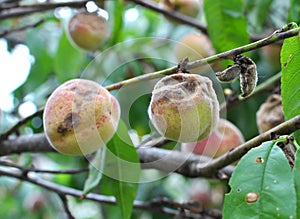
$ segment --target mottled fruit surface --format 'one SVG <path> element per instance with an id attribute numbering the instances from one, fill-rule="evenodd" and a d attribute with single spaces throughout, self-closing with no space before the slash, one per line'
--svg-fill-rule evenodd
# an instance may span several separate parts
<path id="1" fill-rule="evenodd" d="M 90 13 L 85 11 L 83 12 L 79 12 L 74 15 L 69 21 L 68 26 L 68 35 L 71 40 L 74 44 L 80 48 L 87 50 L 94 51 L 98 49 L 104 41 L 105 42 L 110 35 L 110 29 L 107 23 L 106 19 L 96 13 Z"/>
<path id="2" fill-rule="evenodd" d="M 45 108 L 43 118 L 45 134 L 50 143 L 53 148 L 62 153 L 72 155 L 82 155 L 89 154 L 95 151 L 105 144 L 114 134 L 117 128 L 120 116 L 120 109 L 118 101 L 104 88 L 95 82 L 83 79 L 73 79 L 59 86 L 51 95 L 48 99 Z"/>
<path id="3" fill-rule="evenodd" d="M 216 94 L 212 86 L 212 82 L 209 78 L 194 74 L 187 74 L 179 73 L 173 75 L 167 76 L 158 81 L 154 88 L 149 108 L 149 116 L 154 126 L 160 134 L 169 139 L 181 142 L 193 142 L 201 140 L 207 137 L 212 131 L 214 129 L 219 117 L 219 105 Z"/>
<path id="4" fill-rule="evenodd" d="M 233 124 L 230 121 L 220 118 L 216 129 L 212 132 L 210 136 L 202 141 L 195 143 L 182 143 L 182 151 L 188 152 L 192 152 L 196 154 L 205 155 L 211 157 L 217 157 L 223 154 L 245 142 L 244 138 L 240 130 Z"/>

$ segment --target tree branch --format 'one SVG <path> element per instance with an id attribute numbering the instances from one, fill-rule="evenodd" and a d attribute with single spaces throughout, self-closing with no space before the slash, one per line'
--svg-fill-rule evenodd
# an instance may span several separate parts
<path id="1" fill-rule="evenodd" d="M 30 24 L 20 27 L 13 29 L 2 31 L 0 34 L 0 38 L 2 38 L 10 34 L 17 32 L 23 31 L 30 28 L 34 28 L 40 25 L 44 22 L 44 19 L 42 19 L 38 21 L 31 24 Z"/>
<path id="2" fill-rule="evenodd" d="M 201 31 L 202 33 L 207 34 L 207 27 L 203 24 L 199 23 L 199 21 L 195 19 L 173 10 L 170 10 L 166 8 L 162 7 L 159 6 L 159 4 L 153 1 L 137 0 L 128 0 L 138 5 L 140 5 L 144 7 L 160 13 L 170 18 L 172 18 L 183 23 L 195 28 Z"/>
<path id="3" fill-rule="evenodd" d="M 51 3 L 34 4 L 26 5 L 22 5 L 18 4 L 14 6 L 16 7 L 5 8 L 1 10 L 0 11 L 0 20 L 3 20 L 9 18 L 19 17 L 34 13 L 41 12 L 54 9 L 56 8 L 63 7 L 81 8 L 85 6 L 88 1 L 75 1 L 71 2 L 67 2 Z"/>
<path id="4" fill-rule="evenodd" d="M 0 161 L 0 165 L 2 166 L 11 167 L 21 170 L 23 172 L 27 172 L 25 173 L 32 172 L 38 173 L 53 174 L 76 174 L 89 171 L 89 168 L 74 169 L 70 170 L 47 170 L 37 169 L 34 167 L 26 167 L 20 166 L 10 162 L 4 161 Z"/>
<path id="5" fill-rule="evenodd" d="M 10 135 L 16 132 L 17 132 L 20 127 L 28 122 L 35 117 L 40 116 L 42 116 L 43 112 L 43 108 L 41 109 L 29 116 L 21 120 L 16 124 L 4 133 L 0 134 L 0 141 L 3 140 L 7 139 Z"/>
<path id="6" fill-rule="evenodd" d="M 201 209 L 191 208 L 186 205 L 172 201 L 165 201 L 162 203 L 169 206 L 171 205 L 177 207 L 177 209 L 175 209 L 161 205 L 157 205 L 158 201 L 155 200 L 148 202 L 139 201 L 135 200 L 134 203 L 134 208 L 153 211 L 175 216 L 175 215 L 179 215 L 184 218 L 197 219 L 206 219 L 221 218 L 216 216 L 222 215 L 219 211 L 215 210 L 205 211 Z M 0 169 L 0 176 L 6 176 L 11 177 L 28 182 L 39 186 L 43 188 L 47 189 L 60 195 L 60 197 L 64 197 L 67 195 L 73 196 L 78 198 L 82 198 L 83 192 L 79 190 L 71 188 L 41 179 L 42 178 L 36 178 L 32 177 L 27 174 L 23 174 L 22 171 L 15 172 L 13 171 Z M 102 203 L 116 205 L 116 199 L 111 196 L 106 196 L 94 193 L 90 193 L 86 195 L 85 194 L 84 199 L 98 202 Z M 183 207 L 186 211 L 180 211 Z M 64 205 L 66 203 L 63 198 Z M 69 213 L 69 218 L 72 218 Z"/>
<path id="7" fill-rule="evenodd" d="M 58 195 L 62 201 L 64 209 L 68 217 L 68 219 L 76 219 L 72 214 L 70 210 L 69 211 L 68 202 L 65 194 L 58 194 Z"/>
<path id="8" fill-rule="evenodd" d="M 208 35 L 207 25 L 201 23 L 196 19 L 185 15 L 176 11 L 161 7 L 160 6 L 159 4 L 153 1 L 141 0 L 127 0 L 133 2 L 138 5 L 140 5 L 144 7 L 164 15 L 167 17 L 171 18 L 180 22 L 183 24 L 188 25 L 194 28 L 199 30 L 204 34 Z M 257 36 L 251 35 L 253 36 L 250 36 L 251 41 L 256 41 L 261 39 L 265 37 L 266 36 Z"/>
<path id="9" fill-rule="evenodd" d="M 198 177 L 197 173 L 197 169 L 190 168 L 195 167 L 200 163 L 202 164 L 211 161 L 211 158 L 203 156 L 196 155 L 189 153 L 185 153 L 178 151 L 174 151 L 156 148 L 145 148 L 141 147 L 137 150 L 140 158 L 142 168 L 147 169 L 157 169 L 166 172 L 176 172 L 185 176 L 190 177 Z M 33 153 L 46 152 L 56 152 L 50 145 L 47 140 L 44 134 L 36 134 L 28 136 L 21 136 L 14 139 L 5 140 L 0 143 L 0 156 L 4 156 L 13 154 L 17 154 L 27 152 Z M 216 178 L 223 179 L 228 179 L 231 175 L 234 169 L 234 166 L 229 166 L 219 171 L 216 171 L 216 173 L 212 173 L 211 177 Z M 28 173 L 31 169 L 27 169 Z"/>
<path id="10" fill-rule="evenodd" d="M 211 63 L 217 61 L 221 59 L 231 59 L 235 56 L 261 47 L 268 45 L 286 38 L 291 38 L 289 37 L 298 36 L 300 28 L 295 28 L 288 30 L 283 30 L 281 29 L 276 31 L 271 35 L 263 39 L 256 42 L 252 43 L 221 53 L 202 59 L 187 63 L 186 69 L 188 70 L 196 68 L 204 64 Z M 113 84 L 106 86 L 106 89 L 110 91 L 113 90 L 119 89 L 122 87 L 126 86 L 143 81 L 154 79 L 166 75 L 177 73 L 178 69 L 178 65 L 170 68 L 139 76 L 129 79 Z"/>
<path id="11" fill-rule="evenodd" d="M 204 156 L 200 156 L 192 154 L 188 154 L 177 151 L 173 151 L 156 148 L 146 148 L 140 147 L 138 150 L 142 168 L 152 168 L 167 172 L 171 172 L 173 171 L 188 177 L 201 177 L 199 176 L 212 177 L 222 179 L 227 179 L 229 178 L 234 168 L 230 166 L 226 167 L 228 165 L 238 160 L 239 159 L 252 148 L 258 146 L 265 141 L 270 140 L 271 133 L 274 133 L 278 135 L 285 135 L 290 134 L 299 129 L 300 129 L 300 115 L 299 115 L 291 119 L 256 137 L 248 141 L 231 151 L 220 157 L 213 160 Z M 36 134 L 29 136 L 20 136 L 15 139 L 7 140 L 0 142 L 0 156 L 8 155 L 17 153 L 28 152 L 54 152 L 54 149 L 51 147 L 43 134 Z"/>
<path id="12" fill-rule="evenodd" d="M 223 155 L 206 164 L 199 164 L 197 168 L 198 172 L 199 175 L 204 176 L 208 176 L 212 173 L 225 166 L 236 161 L 246 154 L 250 149 L 258 146 L 265 141 L 266 141 L 270 140 L 270 136 L 275 134 L 276 135 L 287 135 L 292 133 L 300 129 L 300 115 L 297 115 L 291 119 L 275 127 L 268 131 L 257 136 Z"/>

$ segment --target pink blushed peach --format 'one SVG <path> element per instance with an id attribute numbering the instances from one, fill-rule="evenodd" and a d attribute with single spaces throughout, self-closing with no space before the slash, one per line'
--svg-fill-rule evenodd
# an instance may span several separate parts
<path id="1" fill-rule="evenodd" d="M 242 144 L 245 140 L 240 130 L 233 124 L 227 120 L 220 118 L 216 128 L 209 137 L 203 140 L 196 143 L 183 143 L 181 150 L 187 152 L 193 152 L 193 153 L 207 156 L 212 157 L 217 157 Z"/>

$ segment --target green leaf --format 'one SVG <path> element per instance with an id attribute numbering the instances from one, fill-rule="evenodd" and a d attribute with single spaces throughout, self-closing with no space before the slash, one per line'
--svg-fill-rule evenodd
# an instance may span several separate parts
<path id="1" fill-rule="evenodd" d="M 281 54 L 281 61 L 282 71 L 281 84 L 282 104 L 283 106 L 284 116 L 286 120 L 293 118 L 295 116 L 300 114 L 300 88 L 299 84 L 300 78 L 300 70 L 299 66 L 300 60 L 300 40 L 299 36 L 285 39 L 282 47 Z M 294 136 L 298 142 L 300 139 L 300 131 L 296 131 Z"/>
<path id="2" fill-rule="evenodd" d="M 87 180 L 86 180 L 84 185 L 83 194 L 85 195 L 98 186 L 102 177 L 102 171 L 104 166 L 105 156 L 105 148 L 103 147 L 99 149 L 96 154 L 89 166 L 89 174 Z"/>
<path id="3" fill-rule="evenodd" d="M 257 0 L 248 0 L 250 1 L 246 1 L 246 10 L 248 14 L 248 19 L 252 21 L 252 24 L 256 26 L 254 27 L 260 30 L 258 31 L 261 31 L 263 27 L 263 24 L 265 21 L 269 12 L 271 6 L 273 2 L 273 0 L 263 0 L 265 1 Z"/>
<path id="4" fill-rule="evenodd" d="M 110 178 L 113 190 L 113 193 L 116 198 L 118 207 L 120 207 L 123 219 L 129 219 L 131 215 L 134 201 L 137 192 L 139 179 L 140 175 L 140 169 L 139 158 L 136 149 L 132 145 L 132 143 L 128 134 L 128 130 L 123 121 L 120 121 L 119 126 L 117 132 L 112 139 L 107 145 L 106 158 L 105 166 L 104 170 L 104 174 Z"/>
<path id="5" fill-rule="evenodd" d="M 239 162 L 229 182 L 231 189 L 230 193 L 225 195 L 223 217 L 224 219 L 257 218 L 261 219 L 286 218 L 295 218 L 296 210 L 296 196 L 293 181 L 292 172 L 288 162 L 283 152 L 276 144 L 279 140 L 275 141 L 269 141 L 256 148 L 251 149 Z M 252 202 L 246 199 L 252 194 Z"/>
<path id="6" fill-rule="evenodd" d="M 290 0 L 290 8 L 288 18 L 288 22 L 296 22 L 298 25 L 300 21 L 300 1 L 296 0 Z"/>
<path id="7" fill-rule="evenodd" d="M 121 33 L 123 30 L 123 16 L 125 7 L 124 5 L 124 1 L 122 0 L 114 0 L 116 1 L 111 1 L 109 6 L 110 7 L 109 11 L 112 11 L 111 21 L 110 23 L 113 28 L 112 32 L 111 43 L 114 44 L 120 40 Z"/>
<path id="8" fill-rule="evenodd" d="M 65 81 L 79 76 L 80 75 L 80 71 L 84 62 L 85 55 L 86 53 L 78 49 L 73 47 L 69 40 L 65 31 L 64 31 L 61 36 L 56 54 L 54 60 L 54 68 L 56 75 L 60 82 L 64 82 Z"/>
<path id="9" fill-rule="evenodd" d="M 215 48 L 217 52 L 221 52 L 229 50 L 249 43 L 249 37 L 248 37 L 246 20 L 243 14 L 243 5 L 242 1 L 238 0 L 205 0 L 204 5 L 205 17 L 208 25 L 208 29 L 209 35 Z"/>
<path id="10" fill-rule="evenodd" d="M 22 87 L 24 88 L 26 93 L 32 91 L 45 82 L 49 74 L 52 73 L 53 67 L 53 59 L 50 54 L 49 49 L 47 45 L 47 39 L 40 33 L 41 29 L 33 29 L 29 31 L 28 30 L 26 37 L 26 44 L 29 48 L 30 49 L 30 53 L 34 56 L 34 63 L 31 68 L 30 73 L 26 82 Z"/>

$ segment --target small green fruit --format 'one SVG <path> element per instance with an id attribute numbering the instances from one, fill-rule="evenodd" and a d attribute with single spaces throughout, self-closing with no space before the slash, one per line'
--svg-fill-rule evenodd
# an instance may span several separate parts
<path id="1" fill-rule="evenodd" d="M 83 155 L 92 153 L 108 142 L 114 134 L 117 128 L 120 116 L 120 107 L 117 99 L 113 96 L 104 88 L 95 82 L 83 79 L 73 79 L 59 86 L 51 95 L 48 99 L 45 108 L 43 118 L 45 134 L 50 143 L 53 148 L 62 153 L 72 155 Z"/>
<path id="2" fill-rule="evenodd" d="M 80 48 L 85 50 L 94 51 L 98 49 L 107 39 L 110 35 L 110 29 L 105 18 L 99 15 L 95 12 L 91 13 L 84 11 L 76 13 L 69 21 L 68 26 L 68 35 L 71 40 L 74 44 Z"/>
<path id="3" fill-rule="evenodd" d="M 179 73 L 173 75 L 167 76 L 158 81 L 154 88 L 148 112 L 151 121 L 160 134 L 169 139 L 181 142 L 195 142 L 206 138 L 212 131 L 215 127 L 219 117 L 219 105 L 216 94 L 212 86 L 212 82 L 209 78 L 194 74 L 187 74 Z"/>

